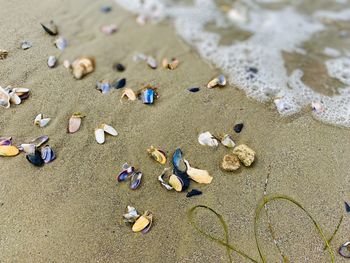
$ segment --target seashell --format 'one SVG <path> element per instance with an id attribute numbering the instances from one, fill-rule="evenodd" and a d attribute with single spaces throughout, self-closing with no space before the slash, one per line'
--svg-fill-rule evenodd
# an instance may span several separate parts
<path id="1" fill-rule="evenodd" d="M 177 148 L 174 153 L 172 159 L 172 163 L 174 167 L 174 169 L 181 171 L 186 171 L 186 166 L 182 158 L 182 152 L 180 148 Z"/>
<path id="2" fill-rule="evenodd" d="M 162 61 L 162 65 L 165 69 L 166 68 L 168 67 L 168 59 L 166 58 L 165 57 Z"/>
<path id="3" fill-rule="evenodd" d="M 221 86 L 222 87 L 226 85 L 226 79 L 224 75 L 219 75 L 219 76 L 211 80 L 207 85 L 208 88 L 213 88 L 217 86 Z"/>
<path id="4" fill-rule="evenodd" d="M 173 170 L 173 174 L 175 174 L 181 182 L 182 186 L 182 191 L 188 190 L 186 189 L 189 187 L 190 183 L 190 179 L 187 173 L 179 170 L 175 168 Z"/>
<path id="5" fill-rule="evenodd" d="M 193 93 L 195 93 L 201 90 L 200 89 L 199 87 L 190 87 L 192 88 L 188 88 L 188 92 L 189 91 Z"/>
<path id="6" fill-rule="evenodd" d="M 58 29 L 56 25 L 55 25 L 53 21 L 50 21 L 49 23 L 45 25 L 42 23 L 40 23 L 43 28 L 49 35 L 54 36 L 58 34 Z"/>
<path id="7" fill-rule="evenodd" d="M 126 180 L 126 179 L 132 174 L 127 171 L 127 170 L 123 170 L 117 177 L 118 182 L 121 182 Z"/>
<path id="8" fill-rule="evenodd" d="M 40 147 L 42 144 L 46 143 L 49 139 L 50 138 L 46 135 L 44 135 L 39 137 L 35 139 L 34 139 L 31 141 L 29 142 L 35 145 L 36 147 Z"/>
<path id="9" fill-rule="evenodd" d="M 32 164 L 35 166 L 42 166 L 44 165 L 44 161 L 41 156 L 41 152 L 40 151 L 36 149 L 34 153 L 30 154 L 28 154 L 26 155 L 26 159 Z"/>
<path id="10" fill-rule="evenodd" d="M 312 110 L 313 112 L 320 113 L 324 112 L 325 110 L 324 106 L 319 102 L 312 102 L 311 104 Z"/>
<path id="11" fill-rule="evenodd" d="M 234 126 L 234 130 L 236 133 L 240 133 L 242 130 L 244 126 L 244 124 L 243 123 L 239 123 Z"/>
<path id="12" fill-rule="evenodd" d="M 348 241 L 341 245 L 338 251 L 341 256 L 345 258 L 350 258 L 350 241 Z"/>
<path id="13" fill-rule="evenodd" d="M 149 56 L 148 56 L 146 60 L 146 61 L 150 68 L 151 67 L 152 69 L 156 69 L 158 65 L 157 66 L 157 62 L 153 57 Z"/>
<path id="14" fill-rule="evenodd" d="M 9 94 L 10 98 L 10 102 L 13 104 L 17 105 L 21 104 L 21 98 L 12 90 Z"/>
<path id="15" fill-rule="evenodd" d="M 130 188 L 133 190 L 137 189 L 139 186 L 140 185 L 143 174 L 140 172 L 133 172 L 131 176 Z"/>
<path id="16" fill-rule="evenodd" d="M 116 64 L 115 63 L 113 67 L 116 71 L 123 72 L 125 70 L 125 66 L 123 64 L 117 63 Z"/>
<path id="17" fill-rule="evenodd" d="M 94 71 L 95 64 L 93 58 L 86 57 L 82 57 L 75 60 L 74 60 L 71 66 L 73 70 L 73 75 L 76 79 L 80 79 L 82 78 L 86 75 Z"/>
<path id="18" fill-rule="evenodd" d="M 173 70 L 177 68 L 179 64 L 179 60 L 175 58 L 172 58 L 172 60 L 168 65 L 168 67 L 167 65 L 168 69 Z"/>
<path id="19" fill-rule="evenodd" d="M 63 62 L 63 66 L 68 69 L 71 68 L 71 64 L 69 60 L 64 60 Z"/>
<path id="20" fill-rule="evenodd" d="M 95 129 L 95 138 L 96 140 L 99 144 L 103 144 L 105 141 L 105 137 L 104 130 L 102 128 L 99 128 Z"/>
<path id="21" fill-rule="evenodd" d="M 136 62 L 142 61 L 146 61 L 147 60 L 147 56 L 146 55 L 142 53 L 139 53 L 133 56 L 133 60 Z"/>
<path id="22" fill-rule="evenodd" d="M 124 78 L 120 79 L 119 79 L 115 81 L 112 83 L 112 87 L 114 87 L 116 89 L 120 89 L 124 87 L 125 87 L 126 83 L 126 79 Z"/>
<path id="23" fill-rule="evenodd" d="M 0 59 L 3 60 L 1 59 L 6 59 L 7 55 L 8 55 L 8 51 L 6 50 L 0 49 Z"/>
<path id="24" fill-rule="evenodd" d="M 152 218 L 152 214 L 150 212 L 146 211 L 144 214 L 137 219 L 132 227 L 132 231 L 135 232 L 139 232 L 143 230 L 147 227 L 148 227 L 151 222 Z"/>
<path id="25" fill-rule="evenodd" d="M 191 167 L 188 161 L 186 160 L 183 161 L 185 162 L 187 169 L 187 173 L 190 178 L 198 183 L 206 184 L 210 184 L 212 181 L 213 177 L 209 175 L 209 173 L 208 171 L 195 168 Z"/>
<path id="26" fill-rule="evenodd" d="M 20 99 L 23 100 L 27 99 L 29 97 L 30 91 L 28 88 L 13 88 L 12 91 L 16 93 L 17 97 L 18 95 Z"/>
<path id="27" fill-rule="evenodd" d="M 136 95 L 132 89 L 128 88 L 126 88 L 123 92 L 121 96 L 121 98 L 122 100 L 125 96 L 128 100 L 135 101 L 136 99 Z"/>
<path id="28" fill-rule="evenodd" d="M 174 189 L 179 192 L 181 192 L 183 189 L 183 183 L 179 178 L 179 177 L 174 174 L 172 174 L 169 179 L 169 185 Z"/>
<path id="29" fill-rule="evenodd" d="M 101 27 L 101 30 L 104 34 L 109 35 L 110 35 L 116 32 L 118 28 L 116 24 L 109 24 L 111 25 L 106 25 Z"/>
<path id="30" fill-rule="evenodd" d="M 172 186 L 165 182 L 163 178 L 167 173 L 169 170 L 170 172 L 170 168 L 166 168 L 162 171 L 164 172 L 159 176 L 158 177 L 159 182 L 160 180 L 161 185 L 165 187 L 168 190 L 172 190 L 173 188 Z"/>
<path id="31" fill-rule="evenodd" d="M 229 154 L 225 155 L 221 164 L 221 168 L 225 171 L 226 171 L 230 172 L 235 171 L 239 169 L 241 165 L 238 157 L 237 156 L 237 155 L 232 154 Z"/>
<path id="32" fill-rule="evenodd" d="M 233 154 L 237 155 L 239 159 L 245 166 L 249 166 L 254 162 L 255 156 L 255 152 L 250 148 L 246 145 L 242 144 L 234 148 L 233 153 Z"/>
<path id="33" fill-rule="evenodd" d="M 345 211 L 348 213 L 350 213 L 350 205 L 346 202 L 344 202 L 345 207 Z"/>
<path id="34" fill-rule="evenodd" d="M 118 132 L 111 126 L 106 124 L 102 124 L 102 127 L 105 132 L 113 136 L 117 136 L 118 134 Z"/>
<path id="35" fill-rule="evenodd" d="M 49 68 L 53 68 L 55 67 L 57 62 L 57 58 L 54 56 L 49 56 L 47 64 Z"/>
<path id="36" fill-rule="evenodd" d="M 41 150 L 41 157 L 45 163 L 48 163 L 52 161 L 56 158 L 56 156 L 54 152 L 51 147 L 47 145 L 48 146 L 43 147 Z"/>
<path id="37" fill-rule="evenodd" d="M 43 118 L 43 114 L 39 114 L 35 117 L 34 124 L 37 125 L 42 128 L 46 126 L 47 126 L 47 125 L 51 119 L 52 118 Z"/>
<path id="38" fill-rule="evenodd" d="M 200 195 L 203 193 L 201 191 L 196 189 L 192 189 L 191 191 L 186 194 L 186 197 L 190 197 Z"/>
<path id="39" fill-rule="evenodd" d="M 161 164 L 165 164 L 167 160 L 166 155 L 162 150 L 157 149 L 152 146 L 150 147 L 152 148 L 147 149 L 147 151 L 153 158 L 155 160 Z"/>
<path id="40" fill-rule="evenodd" d="M 98 89 L 103 94 L 105 94 L 109 92 L 111 87 L 110 83 L 106 80 L 101 80 L 103 81 L 97 81 L 96 84 L 96 89 Z"/>
<path id="41" fill-rule="evenodd" d="M 133 223 L 137 220 L 136 219 L 140 217 L 140 216 L 135 208 L 131 206 L 127 206 L 127 213 L 123 215 L 124 221 L 124 222 L 129 223 Z"/>
<path id="42" fill-rule="evenodd" d="M 12 145 L 12 137 L 1 137 L 0 140 L 0 146 L 7 146 Z"/>
<path id="43" fill-rule="evenodd" d="M 0 156 L 10 157 L 18 155 L 19 151 L 20 150 L 16 147 L 11 145 L 1 145 L 0 148 Z"/>
<path id="44" fill-rule="evenodd" d="M 198 142 L 202 145 L 214 147 L 217 147 L 219 143 L 218 142 L 218 141 L 211 133 L 207 131 L 208 132 L 201 133 L 198 138 Z"/>
<path id="45" fill-rule="evenodd" d="M 54 43 L 55 43 L 55 45 L 58 49 L 62 51 L 68 46 L 68 42 L 65 38 L 61 37 L 60 37 L 56 39 Z"/>
<path id="46" fill-rule="evenodd" d="M 24 152 L 29 154 L 33 154 L 35 152 L 36 146 L 37 145 L 31 144 L 21 144 L 19 147 L 20 150 Z"/>
<path id="47" fill-rule="evenodd" d="M 26 50 L 32 47 L 32 43 L 29 41 L 22 41 L 21 44 L 21 48 L 24 50 Z"/>
<path id="48" fill-rule="evenodd" d="M 148 211 L 147 217 L 150 222 L 146 227 L 147 228 L 145 228 L 140 232 L 143 234 L 147 234 L 145 233 L 149 232 L 150 229 L 152 225 L 153 221 L 153 214 L 152 214 L 149 212 Z"/>
<path id="49" fill-rule="evenodd" d="M 144 89 L 141 93 L 141 99 L 144 104 L 153 104 L 155 96 L 155 91 L 151 88 L 148 88 Z"/>
<path id="50" fill-rule="evenodd" d="M 70 133 L 74 133 L 78 131 L 81 125 L 82 119 L 83 118 L 86 116 L 80 113 L 72 113 L 74 114 L 70 117 L 68 125 L 68 132 Z"/>
<path id="51" fill-rule="evenodd" d="M 6 92 L 0 85 L 0 106 L 5 108 L 9 108 L 10 106 L 10 97 L 8 93 L 9 92 Z"/>
<path id="52" fill-rule="evenodd" d="M 224 146 L 225 146 L 229 148 L 231 148 L 235 147 L 235 143 L 230 135 L 226 134 L 222 137 L 221 142 Z"/>
<path id="53" fill-rule="evenodd" d="M 101 12 L 103 13 L 107 13 L 111 11 L 112 9 L 112 7 L 110 6 L 102 6 L 100 9 Z"/>

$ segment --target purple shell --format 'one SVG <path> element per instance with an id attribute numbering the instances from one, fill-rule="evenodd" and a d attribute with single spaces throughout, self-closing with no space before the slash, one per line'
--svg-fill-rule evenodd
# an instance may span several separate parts
<path id="1" fill-rule="evenodd" d="M 51 147 L 47 145 L 48 146 L 43 147 L 41 150 L 41 156 L 45 163 L 48 163 L 52 161 L 56 158 L 56 156 L 54 152 Z"/>
<path id="2" fill-rule="evenodd" d="M 350 258 L 350 241 L 348 242 L 347 242 L 341 245 L 341 246 L 338 251 L 341 256 L 345 258 Z"/>
<path id="3" fill-rule="evenodd" d="M 117 177 L 118 182 L 120 182 L 124 181 L 129 177 L 130 173 L 126 170 L 125 170 L 121 172 Z"/>
<path id="4" fill-rule="evenodd" d="M 0 146 L 7 146 L 12 145 L 12 143 L 11 139 L 7 138 L 0 138 Z"/>
<path id="5" fill-rule="evenodd" d="M 134 190 L 138 188 L 141 182 L 141 179 L 143 174 L 140 172 L 134 172 L 133 174 L 132 172 L 130 187 L 133 191 Z"/>

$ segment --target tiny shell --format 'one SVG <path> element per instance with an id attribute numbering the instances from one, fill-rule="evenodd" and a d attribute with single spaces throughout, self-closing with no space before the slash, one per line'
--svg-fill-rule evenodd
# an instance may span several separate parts
<path id="1" fill-rule="evenodd" d="M 210 175 L 208 171 L 195 168 L 191 167 L 188 161 L 186 160 L 184 160 L 185 163 L 187 167 L 187 173 L 190 178 L 198 183 L 206 184 L 210 184 L 212 181 L 213 177 L 211 176 Z"/>
<path id="2" fill-rule="evenodd" d="M 102 124 L 102 129 L 107 133 L 113 136 L 117 136 L 118 134 L 118 132 L 111 126 L 106 124 Z"/>
<path id="3" fill-rule="evenodd" d="M 177 68 L 179 64 L 179 60 L 175 58 L 171 59 L 173 60 L 168 64 L 168 69 L 173 70 Z"/>
<path id="4" fill-rule="evenodd" d="M 57 58 L 54 56 L 49 56 L 47 63 L 47 64 L 49 68 L 53 68 L 55 67 L 57 62 Z"/>
<path id="5" fill-rule="evenodd" d="M 240 168 L 241 165 L 238 157 L 236 156 L 238 155 L 230 154 L 226 154 L 223 159 L 221 164 L 221 168 L 225 171 L 226 171 L 230 172 L 235 171 Z"/>
<path id="6" fill-rule="evenodd" d="M 1 137 L 0 140 L 0 146 L 7 146 L 12 145 L 12 137 Z"/>
<path id="7" fill-rule="evenodd" d="M 0 148 L 0 156 L 10 157 L 15 156 L 19 153 L 19 149 L 17 147 L 10 145 L 1 145 Z"/>
<path id="8" fill-rule="evenodd" d="M 202 145 L 214 147 L 217 147 L 219 143 L 218 142 L 218 141 L 211 133 L 207 131 L 208 132 L 201 133 L 198 138 L 198 142 Z"/>
<path id="9" fill-rule="evenodd" d="M 121 98 L 122 100 L 125 96 L 128 100 L 135 101 L 136 99 L 136 95 L 132 89 L 128 88 L 126 88 L 123 92 L 121 96 Z"/>
<path id="10" fill-rule="evenodd" d="M 71 68 L 71 64 L 69 60 L 64 60 L 63 62 L 63 66 L 68 69 Z"/>
<path id="11" fill-rule="evenodd" d="M 10 102 L 16 105 L 22 104 L 21 103 L 21 98 L 17 95 L 15 91 L 12 90 L 9 94 L 10 98 Z"/>
<path id="12" fill-rule="evenodd" d="M 146 61 L 150 68 L 151 67 L 152 69 L 156 69 L 158 65 L 156 60 L 152 57 L 150 56 L 148 56 Z"/>
<path id="13" fill-rule="evenodd" d="M 68 127 L 68 132 L 70 133 L 74 133 L 78 131 L 81 125 L 82 119 L 82 118 L 86 117 L 83 114 L 79 113 L 75 113 L 70 117 Z"/>
<path id="14" fill-rule="evenodd" d="M 234 126 L 234 130 L 236 133 L 240 133 L 242 130 L 244 126 L 244 124 L 242 123 L 238 123 Z"/>
<path id="15" fill-rule="evenodd" d="M 57 38 L 55 41 L 55 45 L 58 49 L 62 51 L 68 46 L 68 42 L 65 38 L 61 37 Z"/>
<path id="16" fill-rule="evenodd" d="M 245 166 L 249 166 L 254 162 L 255 156 L 255 152 L 250 148 L 246 145 L 242 144 L 234 148 L 233 153 L 233 154 L 237 155 L 239 159 Z"/>
<path id="17" fill-rule="evenodd" d="M 117 25 L 113 24 L 109 24 L 111 25 L 106 25 L 101 27 L 101 30 L 104 34 L 109 35 L 110 35 L 116 32 L 118 28 Z"/>
<path id="18" fill-rule="evenodd" d="M 97 81 L 96 84 L 96 89 L 100 91 L 101 91 L 102 94 L 105 94 L 109 92 L 111 87 L 110 83 L 106 80 L 101 80 L 103 81 Z"/>
<path id="19" fill-rule="evenodd" d="M 225 146 L 229 148 L 231 148 L 235 147 L 235 143 L 232 138 L 229 134 L 225 134 L 221 140 L 221 143 Z"/>
<path id="20" fill-rule="evenodd" d="M 172 190 L 173 188 L 172 186 L 165 182 L 163 178 L 171 169 L 172 168 L 165 168 L 160 176 L 158 176 L 158 182 L 159 180 L 162 186 L 163 186 L 168 190 Z"/>
<path id="21" fill-rule="evenodd" d="M 124 87 L 125 87 L 126 83 L 126 79 L 124 78 L 120 79 L 118 79 L 112 83 L 112 86 L 116 89 L 120 89 Z"/>
<path id="22" fill-rule="evenodd" d="M 86 75 L 94 71 L 95 64 L 93 58 L 85 57 L 80 57 L 82 58 L 77 58 L 77 59 L 73 61 L 72 66 L 71 64 L 73 71 L 73 75 L 76 79 L 80 79 L 84 77 Z"/>
<path id="23" fill-rule="evenodd" d="M 104 13 L 109 13 L 112 9 L 112 7 L 110 6 L 102 6 L 100 9 L 101 12 Z"/>
<path id="24" fill-rule="evenodd" d="M 35 117 L 34 124 L 37 125 L 42 128 L 46 126 L 47 126 L 47 125 L 51 119 L 52 118 L 43 118 L 43 114 L 39 114 Z"/>
<path id="25" fill-rule="evenodd" d="M 124 65 L 120 63 L 115 63 L 117 64 L 114 64 L 113 68 L 118 71 L 121 72 L 123 72 L 125 70 L 125 66 Z"/>
<path id="26" fill-rule="evenodd" d="M 6 59 L 7 55 L 8 55 L 8 51 L 6 50 L 0 49 L 0 59 Z"/>
<path id="27" fill-rule="evenodd" d="M 26 50 L 32 47 L 32 43 L 29 41 L 22 41 L 21 44 L 21 48 L 24 50 Z"/>
<path id="28" fill-rule="evenodd" d="M 43 28 L 49 35 L 54 36 L 58 34 L 58 30 L 56 25 L 55 25 L 53 21 L 50 21 L 49 23 L 45 25 L 42 23 L 40 23 Z"/>
<path id="29" fill-rule="evenodd" d="M 44 136 L 41 136 L 37 138 L 30 141 L 30 143 L 34 144 L 37 147 L 39 147 L 50 139 L 49 138 L 47 135 L 42 135 Z"/>
<path id="30" fill-rule="evenodd" d="M 139 216 L 140 218 L 140 216 L 137 211 L 136 208 L 135 208 L 131 206 L 127 206 L 127 213 L 123 215 L 124 221 L 127 223 L 134 223 Z"/>
<path id="31" fill-rule="evenodd" d="M 174 174 L 172 174 L 169 179 L 169 185 L 173 187 L 177 192 L 181 192 L 183 188 L 183 185 L 180 179 Z"/>
<path id="32" fill-rule="evenodd" d="M 166 155 L 164 152 L 151 146 L 151 148 L 147 149 L 147 152 L 151 155 L 153 159 L 161 164 L 165 164 L 167 160 Z"/>
<path id="33" fill-rule="evenodd" d="M 56 154 L 55 153 L 50 146 L 46 145 L 48 146 L 46 146 L 42 148 L 41 149 L 41 157 L 45 163 L 48 163 L 52 161 L 56 158 Z"/>
<path id="34" fill-rule="evenodd" d="M 9 92 L 6 92 L 0 85 L 0 106 L 5 108 L 9 108 L 10 106 L 10 97 L 8 93 Z"/>
<path id="35" fill-rule="evenodd" d="M 222 87 L 226 85 L 226 79 L 224 75 L 219 75 L 219 76 L 211 80 L 207 85 L 208 88 L 213 88 L 217 86 L 221 86 Z"/>
<path id="36" fill-rule="evenodd" d="M 338 251 L 341 256 L 345 258 L 350 258 L 350 241 L 348 241 L 341 245 Z"/>
<path id="37" fill-rule="evenodd" d="M 103 144 L 105 141 L 105 137 L 104 130 L 101 128 L 97 128 L 99 129 L 95 129 L 95 137 L 96 141 L 100 144 Z"/>
<path id="38" fill-rule="evenodd" d="M 188 88 L 188 92 L 189 91 L 193 93 L 197 93 L 196 92 L 200 91 L 200 87 L 190 87 L 192 88 Z"/>

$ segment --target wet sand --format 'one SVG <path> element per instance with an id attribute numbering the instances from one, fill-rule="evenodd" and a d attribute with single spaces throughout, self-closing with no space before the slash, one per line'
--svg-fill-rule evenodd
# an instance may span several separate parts
<path id="1" fill-rule="evenodd" d="M 208 80 L 221 72 L 201 60 L 196 53 L 178 39 L 171 25 L 166 22 L 138 27 L 134 17 L 111 1 L 73 0 L 34 1 L 3 1 L 0 11 L 1 23 L 1 48 L 9 50 L 8 58 L 0 62 L 0 86 L 21 86 L 31 88 L 31 97 L 19 106 L 0 110 L 0 136 L 13 136 L 15 144 L 46 134 L 50 137 L 49 144 L 57 151 L 57 160 L 41 168 L 30 165 L 23 154 L 13 158 L 0 158 L 0 262 L 229 262 L 225 248 L 203 237 L 190 225 L 187 216 L 188 210 L 196 204 L 209 205 L 224 217 L 228 225 L 231 243 L 255 259 L 259 258 L 254 237 L 254 212 L 262 197 L 266 177 L 271 165 L 268 192 L 287 195 L 302 203 L 322 227 L 327 238 L 331 236 L 342 214 L 344 219 L 339 231 L 331 243 L 337 262 L 347 262 L 335 252 L 349 237 L 349 215 L 345 215 L 343 200 L 350 201 L 348 159 L 350 152 L 349 130 L 323 124 L 313 119 L 306 111 L 289 118 L 281 118 L 272 106 L 260 104 L 250 100 L 236 87 L 209 90 L 204 87 Z M 286 202 L 280 201 L 269 205 L 271 221 L 281 248 L 292 262 L 330 262 L 330 257 L 323 249 L 323 244 L 313 224 L 301 210 Z M 210 185 L 191 184 L 191 188 L 203 190 L 203 196 L 187 198 L 185 193 L 167 192 L 156 179 L 164 167 L 151 159 L 145 150 L 152 145 L 164 149 L 170 154 L 178 147 L 182 147 L 185 156 L 193 165 L 207 170 L 215 177 Z M 245 143 L 257 152 L 257 160 L 251 168 L 241 168 L 237 173 L 225 173 L 219 169 L 221 158 L 231 151 L 222 147 L 215 149 L 199 145 L 197 141 L 198 134 L 205 131 L 216 133 L 231 133 L 238 144 Z M 138 102 L 120 102 L 121 91 L 114 90 L 104 96 L 95 89 L 96 80 L 126 77 L 128 87 L 138 90 L 143 83 L 154 81 L 159 87 L 160 98 L 151 107 Z M 132 233 L 121 221 L 126 205 L 135 206 L 139 211 L 152 210 L 155 220 L 152 230 L 146 235 Z M 46 64 L 48 56 L 61 54 L 53 45 L 54 38 L 45 34 L 39 23 L 52 19 L 58 24 L 61 35 L 68 39 L 69 47 L 63 52 L 55 69 L 49 69 Z M 95 56 L 97 66 L 95 72 L 78 81 L 61 65 L 64 59 L 72 60 L 79 55 Z M 116 185 L 115 176 L 124 162 L 136 165 L 145 175 L 140 189 L 131 191 L 128 183 Z M 174 72 L 163 69 L 152 70 L 143 63 L 132 62 L 132 56 L 138 52 L 153 55 L 159 62 L 164 57 L 178 57 L 182 63 Z M 282 262 L 270 236 L 264 215 L 259 228 L 259 239 L 267 262 Z M 95 127 L 104 122 L 111 124 L 119 133 L 118 137 L 107 137 L 104 145 L 97 145 L 93 134 Z M 196 217 L 207 230 L 223 238 L 223 232 L 216 218 L 206 213 L 201 213 Z M 71 135 L 66 133 L 68 118 L 77 110 L 87 115 L 79 132 Z M 33 119 L 39 112 L 53 118 L 51 123 L 43 129 L 33 126 Z M 119 24 L 119 31 L 110 37 L 100 33 L 100 26 L 112 23 Z M 122 62 L 128 69 L 122 73 L 112 71 L 113 62 Z M 233 124 L 243 120 L 245 127 L 239 135 L 233 133 Z M 24 51 L 18 47 L 23 39 L 33 41 L 33 47 Z M 113 5 L 113 11 L 104 15 L 99 9 L 104 4 Z M 200 93 L 190 93 L 186 89 L 192 86 L 202 86 Z M 234 262 L 250 262 L 233 252 Z"/>

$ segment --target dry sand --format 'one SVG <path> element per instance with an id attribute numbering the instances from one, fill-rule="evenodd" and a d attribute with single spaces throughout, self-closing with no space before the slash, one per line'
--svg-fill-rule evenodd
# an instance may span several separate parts
<path id="1" fill-rule="evenodd" d="M 229 228 L 230 242 L 258 260 L 253 228 L 255 208 L 262 197 L 265 179 L 271 164 L 271 175 L 267 193 L 287 194 L 302 203 L 318 222 L 328 238 L 332 234 L 341 215 L 345 214 L 343 200 L 350 201 L 348 158 L 350 154 L 349 130 L 325 125 L 315 121 L 307 111 L 290 118 L 281 118 L 273 108 L 247 99 L 241 91 L 234 87 L 209 90 L 204 87 L 208 80 L 220 72 L 201 60 L 195 52 L 178 40 L 171 25 L 165 22 L 157 25 L 138 26 L 132 16 L 112 2 L 87 0 L 17 1 L 0 1 L 1 29 L 0 48 L 9 50 L 8 58 L 0 62 L 0 84 L 27 87 L 32 91 L 31 97 L 21 105 L 7 109 L 0 109 L 0 136 L 13 136 L 16 144 L 43 134 L 50 135 L 50 145 L 57 151 L 57 160 L 41 168 L 30 165 L 22 154 L 14 158 L 0 158 L 0 262 L 228 262 L 225 248 L 201 236 L 189 223 L 186 212 L 196 204 L 208 205 L 224 216 Z M 301 211 L 288 203 L 282 201 L 270 205 L 271 220 L 282 249 L 292 262 L 330 262 L 330 256 L 322 250 L 323 244 L 312 223 Z M 191 187 L 201 189 L 203 196 L 187 198 L 185 193 L 168 192 L 160 186 L 157 177 L 164 167 L 150 159 L 145 150 L 151 145 L 159 147 L 171 154 L 176 147 L 181 147 L 187 159 L 194 165 L 210 171 L 214 178 L 212 184 L 204 186 L 193 183 Z M 257 160 L 252 168 L 241 168 L 238 173 L 224 173 L 219 168 L 221 157 L 230 151 L 222 147 L 215 149 L 199 145 L 196 138 L 200 132 L 233 133 L 232 125 L 241 120 L 245 125 L 243 131 L 234 137 L 237 142 L 247 144 L 257 151 Z M 112 79 L 123 76 L 127 78 L 127 86 L 136 90 L 153 79 L 159 86 L 160 99 L 153 106 L 146 106 L 139 101 L 121 103 L 119 99 L 121 92 L 114 90 L 104 96 L 95 90 L 95 80 Z M 146 235 L 132 233 L 123 223 L 121 217 L 127 205 L 132 205 L 142 211 L 149 209 L 154 213 L 155 223 L 151 231 Z M 69 47 L 61 54 L 57 68 L 49 69 L 46 64 L 48 56 L 61 53 L 53 45 L 53 38 L 44 33 L 38 23 L 52 19 L 58 24 L 61 34 L 69 40 Z M 81 55 L 95 56 L 97 64 L 96 72 L 77 82 L 62 65 L 63 59 L 72 59 Z M 143 63 L 132 62 L 132 56 L 137 52 L 153 55 L 160 61 L 164 56 L 177 56 L 182 63 L 174 72 L 163 69 L 152 70 Z M 115 177 L 124 161 L 140 168 L 144 175 L 142 186 L 136 191 L 130 190 L 127 183 L 116 185 Z M 259 238 L 268 262 L 281 262 L 278 252 L 272 242 L 264 215 L 260 225 Z M 104 121 L 118 129 L 119 137 L 107 137 L 105 145 L 97 145 L 93 135 L 94 128 Z M 349 215 L 345 215 L 341 228 L 331 244 L 336 256 L 336 262 L 347 262 L 336 253 L 338 246 L 349 239 Z M 65 133 L 69 116 L 77 110 L 87 114 L 80 131 L 72 135 Z M 213 215 L 201 213 L 197 217 L 204 227 L 222 238 L 222 231 Z M 43 129 L 33 126 L 33 119 L 39 112 L 53 118 L 51 123 Z M 112 36 L 105 36 L 100 31 L 100 26 L 116 22 L 120 27 L 118 32 Z M 122 73 L 113 72 L 112 64 L 117 61 L 126 64 L 127 70 Z M 21 40 L 32 40 L 33 48 L 24 51 L 18 48 Z M 113 5 L 113 12 L 102 14 L 98 9 L 104 4 Z M 189 93 L 186 89 L 191 86 L 203 86 L 199 93 Z M 233 253 L 234 262 L 250 262 L 237 255 Z"/>

